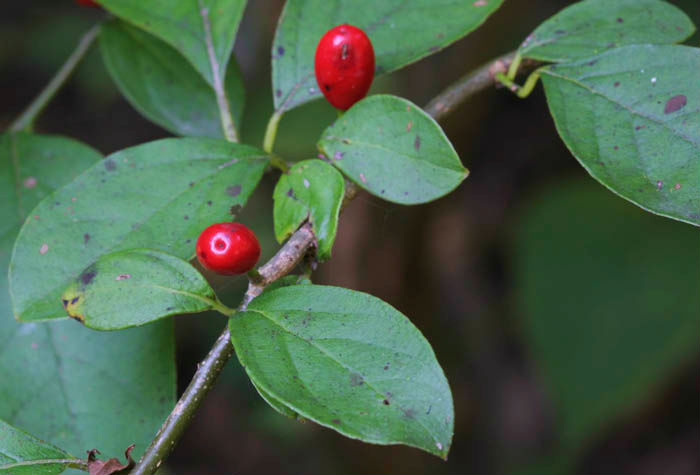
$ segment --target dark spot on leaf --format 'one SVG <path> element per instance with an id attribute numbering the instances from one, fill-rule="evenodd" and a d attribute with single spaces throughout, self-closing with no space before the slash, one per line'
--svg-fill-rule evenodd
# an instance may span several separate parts
<path id="1" fill-rule="evenodd" d="M 614 84 L 614 87 L 618 87 L 620 84 L 619 80 L 618 82 L 617 80 Z"/>
<path id="2" fill-rule="evenodd" d="M 212 201 L 210 199 L 208 202 L 207 200 L 207 205 L 210 206 L 212 205 Z"/>
<path id="3" fill-rule="evenodd" d="M 78 296 L 74 297 L 70 302 L 72 304 L 76 304 L 78 301 L 80 297 Z"/>
<path id="4" fill-rule="evenodd" d="M 554 32 L 555 35 L 562 35 L 566 33 L 566 31 L 564 30 L 559 29 Z"/>
<path id="5" fill-rule="evenodd" d="M 114 171 L 117 167 L 116 168 L 116 164 L 113 160 L 109 159 L 104 162 L 105 169 L 108 171 Z"/>
<path id="6" fill-rule="evenodd" d="M 188 215 L 184 215 L 184 220 L 188 220 L 189 219 Z"/>
<path id="7" fill-rule="evenodd" d="M 416 151 L 419 151 L 421 145 L 421 141 L 420 136 L 416 135 L 416 137 L 414 141 L 414 147 Z"/>
<path id="8" fill-rule="evenodd" d="M 405 409 L 407 410 L 402 409 L 402 411 L 405 417 L 409 419 L 414 419 L 415 417 L 415 411 L 412 409 Z"/>
<path id="9" fill-rule="evenodd" d="M 230 196 L 235 197 L 239 195 L 242 189 L 241 185 L 234 185 L 226 188 L 226 193 Z"/>
<path id="10" fill-rule="evenodd" d="M 229 210 L 230 215 L 234 217 L 235 218 L 241 212 L 242 208 L 242 206 L 238 204 L 231 206 L 231 208 Z"/>
<path id="11" fill-rule="evenodd" d="M 615 42 L 612 42 L 607 44 L 607 48 L 613 48 L 617 46 Z"/>
<path id="12" fill-rule="evenodd" d="M 677 95 L 667 100 L 664 110 L 664 114 L 669 114 L 675 112 L 684 107 L 687 103 L 687 97 L 684 95 Z"/>
<path id="13" fill-rule="evenodd" d="M 358 386 L 363 384 L 364 382 L 363 378 L 360 374 L 356 373 L 351 373 L 350 376 L 350 382 L 351 386 Z"/>
<path id="14" fill-rule="evenodd" d="M 386 364 L 383 368 L 384 370 L 388 370 L 390 365 L 390 363 L 386 363 Z"/>
<path id="15" fill-rule="evenodd" d="M 282 93 L 283 92 L 279 89 L 276 89 L 275 94 L 277 98 L 281 97 Z"/>
<path id="16" fill-rule="evenodd" d="M 597 60 L 592 60 L 587 63 L 588 66 L 592 66 L 597 63 Z"/>
<path id="17" fill-rule="evenodd" d="M 385 194 L 385 190 L 383 188 L 381 191 L 381 194 Z"/>
<path id="18" fill-rule="evenodd" d="M 291 187 L 286 194 L 287 194 L 288 198 L 289 197 L 295 201 L 299 200 L 298 199 L 295 195 L 293 190 Z"/>
<path id="19" fill-rule="evenodd" d="M 166 308 L 166 311 L 171 311 L 175 308 L 171 306 L 170 306 Z"/>
<path id="20" fill-rule="evenodd" d="M 341 423 L 342 422 L 338 419 L 333 419 L 332 422 L 334 425 L 340 425 Z"/>
<path id="21" fill-rule="evenodd" d="M 618 23 L 622 23 L 624 22 L 623 18 L 619 17 L 618 16 L 617 21 Z"/>
<path id="22" fill-rule="evenodd" d="M 638 130 L 636 131 L 643 129 L 647 127 L 643 125 L 641 126 L 635 126 L 635 130 Z"/>
<path id="23" fill-rule="evenodd" d="M 193 187 L 195 184 L 195 182 L 189 182 L 188 186 L 191 187 Z"/>
<path id="24" fill-rule="evenodd" d="M 388 406 L 389 404 L 390 406 L 390 403 L 388 399 L 384 399 L 383 402 L 383 404 Z"/>
<path id="25" fill-rule="evenodd" d="M 283 46 L 279 46 L 277 49 L 278 54 L 280 57 L 284 55 L 285 53 L 285 48 Z"/>
<path id="26" fill-rule="evenodd" d="M 89 267 L 82 273 L 81 273 L 79 277 L 79 281 L 84 285 L 82 286 L 86 286 L 90 284 L 97 274 L 96 267 L 95 269 L 94 265 Z"/>
<path id="27" fill-rule="evenodd" d="M 87 233 L 85 233 L 83 237 L 84 239 L 84 244 L 88 244 L 88 243 L 90 240 L 91 236 Z"/>
<path id="28" fill-rule="evenodd" d="M 70 301 L 66 299 L 62 299 L 62 303 L 64 308 L 67 308 L 69 302 Z"/>
<path id="29" fill-rule="evenodd" d="M 614 150 L 618 150 L 619 148 L 616 144 L 613 148 Z"/>

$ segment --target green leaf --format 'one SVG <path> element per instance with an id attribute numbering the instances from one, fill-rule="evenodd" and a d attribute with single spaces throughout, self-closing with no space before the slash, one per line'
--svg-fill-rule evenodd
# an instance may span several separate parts
<path id="1" fill-rule="evenodd" d="M 139 0 L 99 0 L 100 4 L 118 17 L 141 28 L 158 37 L 179 51 L 212 86 L 223 79 L 233 47 L 237 30 L 246 4 L 246 0 L 150 0 L 146 2 Z"/>
<path id="2" fill-rule="evenodd" d="M 142 453 L 175 403 L 174 336 L 172 322 L 159 322 L 144 328 L 115 333 L 97 333 L 72 322 L 61 322 L 43 325 L 16 323 L 12 317 L 7 278 L 10 253 L 21 223 L 20 218 L 46 195 L 69 182 L 85 168 L 100 158 L 98 152 L 68 138 L 21 134 L 0 136 L 0 178 L 5 186 L 0 186 L 0 213 L 3 225 L 0 241 L 0 374 L 0 417 L 75 454 L 84 454 L 87 449 L 97 447 L 107 456 L 121 456 L 128 445 L 137 443 L 136 453 Z M 41 473 L 34 466 L 28 473 Z M 42 272 L 37 280 L 47 278 Z"/>
<path id="3" fill-rule="evenodd" d="M 313 159 L 299 162 L 292 167 L 289 172 L 281 176 L 274 191 L 274 224 L 276 239 L 281 243 L 297 230 L 301 224 L 308 219 L 311 223 L 318 242 L 317 255 L 322 260 L 330 258 L 332 246 L 337 232 L 338 218 L 345 191 L 344 179 L 340 173 L 331 166 L 320 160 Z"/>
<path id="4" fill-rule="evenodd" d="M 700 224 L 700 217 L 697 198 L 700 194 L 700 163 L 699 157 L 700 134 L 700 90 L 697 86 L 697 74 L 700 69 L 700 49 L 681 46 L 639 45 L 615 49 L 578 62 L 547 67 L 541 71 L 549 107 L 560 135 L 572 153 L 590 174 L 610 190 L 650 212 L 696 225 Z"/>
<path id="5" fill-rule="evenodd" d="M 388 95 L 375 95 L 364 99 L 347 111 L 332 125 L 325 130 L 317 146 L 343 173 L 360 186 L 376 196 L 399 204 L 417 204 L 437 199 L 455 189 L 468 175 L 453 147 L 438 124 L 417 106 L 404 99 Z"/>
<path id="6" fill-rule="evenodd" d="M 247 311 L 230 319 L 231 338 L 240 362 L 256 386 L 302 416 L 350 437 L 377 444 L 404 444 L 422 449 L 444 458 L 448 453 L 453 432 L 453 405 L 448 383 L 428 342 L 406 317 L 389 305 L 370 295 L 341 288 L 312 285 L 297 285 L 266 292 L 252 302 Z"/>
<path id="7" fill-rule="evenodd" d="M 290 418 L 295 419 L 299 418 L 299 414 L 294 411 L 285 405 L 279 400 L 275 398 L 256 385 L 255 381 L 251 380 L 251 382 L 256 390 L 265 401 L 274 409 L 281 414 L 285 416 Z"/>
<path id="8" fill-rule="evenodd" d="M 70 460 L 74 463 L 81 462 L 65 452 L 22 431 L 0 420 L 0 474 L 13 475 L 51 475 L 58 474 L 64 471 Z"/>
<path id="9" fill-rule="evenodd" d="M 540 195 L 530 204 L 516 229 L 514 274 L 517 297 L 514 306 L 522 317 L 521 329 L 529 345 L 529 352 L 538 364 L 538 373 L 546 383 L 555 406 L 556 422 L 560 430 L 561 452 L 575 448 L 618 420 L 646 407 L 678 373 L 680 369 L 694 364 L 699 354 L 700 312 L 700 252 L 697 229 L 649 215 L 603 191 L 589 181 L 562 183 Z"/>
<path id="10" fill-rule="evenodd" d="M 16 317 L 24 322 L 66 317 L 61 304 L 61 294 L 72 281 L 101 255 L 114 251 L 143 247 L 164 251 L 183 259 L 194 258 L 194 245 L 199 233 L 210 224 L 231 219 L 230 212 L 236 212 L 245 203 L 259 181 L 268 159 L 257 149 L 220 140 L 200 138 L 169 138 L 133 147 L 113 154 L 40 203 L 32 213 L 37 218 L 28 219 L 23 226 L 14 249 L 10 270 L 10 285 Z"/>
<path id="11" fill-rule="evenodd" d="M 437 5 L 431 0 L 414 0 L 409 2 L 397 0 L 369 1 L 360 2 L 344 0 L 287 0 L 273 41 L 272 56 L 272 75 L 275 111 L 285 111 L 321 96 L 314 74 L 314 55 L 319 40 L 326 31 L 339 24 L 348 23 L 363 29 L 372 41 L 376 58 L 375 75 L 387 73 L 398 69 L 444 48 L 475 29 L 484 22 L 489 15 L 499 8 L 503 0 L 471 1 L 446 0 Z"/>
<path id="12" fill-rule="evenodd" d="M 77 279 L 70 284 L 61 297 L 67 313 L 90 328 L 101 330 L 116 330 L 145 324 L 170 315 L 202 312 L 218 306 L 216 295 L 202 275 L 187 262 L 181 259 L 159 251 L 147 249 L 130 249 L 101 256 L 96 262 L 85 269 Z"/>
<path id="13" fill-rule="evenodd" d="M 119 20 L 114 20 L 103 25 L 100 38 L 100 48 L 106 67 L 122 93 L 139 112 L 153 122 L 178 135 L 224 138 L 216 97 L 213 89 L 192 66 L 174 49 L 156 37 Z M 241 123 L 245 94 L 240 72 L 235 59 L 231 59 L 225 79 L 225 87 L 236 125 Z"/>
<path id="14" fill-rule="evenodd" d="M 692 22 L 683 11 L 668 3 L 658 0 L 586 0 L 574 4 L 564 9 L 540 25 L 525 41 L 521 46 L 519 52 L 525 57 L 544 61 L 559 62 L 576 60 L 595 55 L 609 49 L 634 44 L 671 44 L 681 42 L 691 36 L 695 29 Z"/>

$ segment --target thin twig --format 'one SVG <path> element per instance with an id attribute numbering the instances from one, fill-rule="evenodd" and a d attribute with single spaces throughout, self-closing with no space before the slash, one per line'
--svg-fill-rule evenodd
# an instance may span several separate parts
<path id="1" fill-rule="evenodd" d="M 233 353 L 228 324 L 206 357 L 200 364 L 190 384 L 183 394 L 172 412 L 141 459 L 132 471 L 130 475 L 149 475 L 154 473 L 171 452 L 224 366 Z M 252 300 L 260 294 L 266 286 L 291 272 L 316 242 L 310 223 L 306 223 L 297 230 L 277 253 L 259 269 L 260 278 L 251 279 L 246 293 L 238 311 L 244 311 Z M 444 118 L 455 106 L 475 94 L 496 83 L 495 74 L 499 72 L 506 72 L 515 54 L 510 53 L 492 61 L 462 78 L 439 95 L 426 106 L 426 111 L 437 120 Z M 346 194 L 341 210 L 357 194 L 357 187 L 352 182 L 346 182 Z"/>
<path id="2" fill-rule="evenodd" d="M 488 62 L 459 79 L 430 101 L 425 107 L 425 111 L 435 119 L 439 121 L 445 117 L 453 110 L 474 95 L 499 83 L 496 78 L 497 73 L 506 73 L 516 56 L 517 52 L 513 51 Z M 540 63 L 527 59 L 523 59 L 518 68 L 518 73 L 529 72 Z"/>
<path id="3" fill-rule="evenodd" d="M 97 36 L 100 29 L 100 22 L 88 30 L 81 38 L 76 48 L 56 74 L 47 85 L 28 107 L 9 127 L 9 131 L 16 132 L 24 130 L 31 131 L 33 124 L 37 117 L 50 101 L 62 87 L 81 61 L 86 55 Z"/>

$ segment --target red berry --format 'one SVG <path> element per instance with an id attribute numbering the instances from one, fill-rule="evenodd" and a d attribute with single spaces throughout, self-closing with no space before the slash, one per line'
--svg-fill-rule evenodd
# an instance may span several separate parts
<path id="1" fill-rule="evenodd" d="M 100 5 L 95 2 L 96 1 L 90 0 L 75 0 L 76 3 L 82 6 L 100 8 Z"/>
<path id="2" fill-rule="evenodd" d="M 343 24 L 335 27 L 326 32 L 317 45 L 315 56 L 315 73 L 318 85 L 327 100 L 335 107 L 342 110 L 346 110 L 366 95 L 373 80 L 375 65 L 374 51 L 370 40 L 362 30 L 352 25 Z"/>
<path id="3" fill-rule="evenodd" d="M 204 267 L 221 274 L 231 275 L 245 273 L 254 267 L 260 256 L 261 249 L 257 237 L 249 228 L 242 224 L 238 223 L 225 222 L 211 225 L 200 234 L 196 244 L 196 254 L 199 261 Z"/>

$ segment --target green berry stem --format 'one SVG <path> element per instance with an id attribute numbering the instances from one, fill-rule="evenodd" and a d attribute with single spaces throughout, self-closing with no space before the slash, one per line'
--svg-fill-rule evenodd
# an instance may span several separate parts
<path id="1" fill-rule="evenodd" d="M 283 112 L 281 111 L 275 111 L 270 118 L 268 122 L 264 138 L 263 145 L 263 150 L 266 152 L 271 154 L 273 151 L 275 141 L 277 133 L 278 126 L 282 116 Z"/>
<path id="2" fill-rule="evenodd" d="M 81 38 L 76 48 L 56 74 L 47 85 L 25 110 L 9 127 L 9 131 L 13 132 L 26 131 L 30 132 L 36 119 L 51 100 L 63 86 L 90 49 L 96 38 L 100 30 L 100 22 L 89 29 Z"/>

